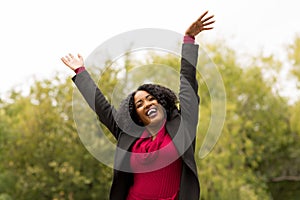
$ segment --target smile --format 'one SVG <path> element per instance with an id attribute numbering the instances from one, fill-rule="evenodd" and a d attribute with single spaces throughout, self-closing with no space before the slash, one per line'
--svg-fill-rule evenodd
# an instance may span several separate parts
<path id="1" fill-rule="evenodd" d="M 150 108 L 146 113 L 147 116 L 151 118 L 155 117 L 157 114 L 157 108 Z"/>

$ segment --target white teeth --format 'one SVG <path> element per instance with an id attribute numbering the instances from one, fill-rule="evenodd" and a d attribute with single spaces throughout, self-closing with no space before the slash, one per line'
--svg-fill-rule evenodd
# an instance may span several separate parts
<path id="1" fill-rule="evenodd" d="M 149 109 L 147 113 L 147 116 L 149 116 L 156 113 L 157 109 L 153 108 L 151 109 Z"/>

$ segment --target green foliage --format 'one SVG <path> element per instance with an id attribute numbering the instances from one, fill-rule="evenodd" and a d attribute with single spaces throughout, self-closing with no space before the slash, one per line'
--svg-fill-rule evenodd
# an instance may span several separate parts
<path id="1" fill-rule="evenodd" d="M 57 76 L 53 80 L 37 81 L 32 87 L 29 96 L 23 96 L 14 92 L 12 94 L 10 100 L 2 105 L 1 113 L 4 117 L 6 123 L 1 130 L 1 154 L 0 193 L 6 194 L 15 199 L 99 199 L 103 194 L 107 194 L 109 188 L 108 184 L 111 177 L 111 169 L 101 164 L 88 153 L 79 140 L 74 122 L 72 118 L 72 86 L 70 81 L 65 82 Z"/>
<path id="2" fill-rule="evenodd" d="M 294 40 L 294 43 L 288 46 L 288 57 L 291 62 L 293 66 L 291 73 L 292 72 L 300 81 L 300 35 L 297 35 Z"/>
<path id="3" fill-rule="evenodd" d="M 237 199 L 296 199 L 299 189 L 300 173 L 299 169 L 300 163 L 300 128 L 299 124 L 300 102 L 298 101 L 292 105 L 288 104 L 288 100 L 280 96 L 276 88 L 277 78 L 282 69 L 282 63 L 273 56 L 250 58 L 248 65 L 243 65 L 239 62 L 235 50 L 229 49 L 223 41 L 205 46 L 208 51 L 210 59 L 204 52 L 200 52 L 198 77 L 199 81 L 199 93 L 201 98 L 200 113 L 195 156 L 198 168 L 201 185 L 201 200 L 212 199 L 216 200 Z M 98 161 L 91 153 L 89 148 L 85 148 L 87 144 L 102 153 L 109 149 L 103 137 L 98 135 L 85 132 L 85 130 L 97 130 L 95 121 L 90 120 L 90 113 L 77 110 L 85 102 L 82 98 L 74 99 L 75 95 L 71 81 L 58 74 L 50 80 L 35 81 L 28 95 L 23 95 L 19 92 L 12 90 L 9 98 L 0 101 L 0 200 L 21 199 L 54 199 L 58 200 L 69 199 L 107 199 L 112 177 L 112 169 Z M 122 63 L 113 63 L 108 60 L 106 68 L 101 68 L 100 73 L 95 73 L 94 68 L 89 69 L 101 89 L 110 102 L 117 107 L 122 99 L 140 84 L 146 82 L 153 82 L 165 85 L 178 92 L 180 58 L 170 54 L 160 54 L 149 51 L 143 61 L 133 59 L 130 54 L 126 54 Z M 220 85 L 213 78 L 215 72 L 211 70 L 212 64 L 216 66 L 222 78 L 226 92 L 226 117 L 221 136 L 211 152 L 205 158 L 200 159 L 199 152 L 211 122 L 212 117 L 212 93 L 218 101 L 223 99 L 222 95 L 218 93 Z M 298 76 L 299 63 L 298 58 L 300 46 L 299 39 L 295 39 L 295 44 L 290 46 L 289 57 L 293 66 L 292 70 L 294 75 Z M 116 141 L 102 125 L 104 133 L 114 145 Z M 80 129 L 73 116 L 75 112 L 80 112 Z"/>
<path id="4" fill-rule="evenodd" d="M 299 170 L 296 170 L 297 166 L 292 164 L 296 159 L 295 155 L 299 156 L 299 152 L 294 148 L 299 147 L 299 139 L 290 129 L 291 122 L 289 118 L 290 114 L 289 107 L 286 100 L 280 96 L 273 86 L 277 83 L 275 72 L 280 73 L 279 66 L 280 62 L 276 60 L 271 56 L 267 58 L 253 58 L 250 66 L 243 67 L 237 62 L 237 58 L 234 51 L 228 48 L 224 44 L 220 43 L 206 47 L 212 52 L 211 57 L 222 75 L 226 91 L 226 121 L 223 128 L 223 132 L 216 146 L 209 156 L 202 160 L 197 160 L 199 168 L 200 179 L 203 183 L 201 199 L 269 199 L 271 195 L 275 195 L 272 187 L 268 188 L 274 177 L 281 176 L 294 172 L 294 176 L 299 176 Z M 200 90 L 203 104 L 199 126 L 198 144 L 202 144 L 211 117 L 211 101 L 207 98 L 210 90 L 202 83 Z M 293 116 L 298 116 L 296 111 Z M 201 64 L 205 67 L 205 62 Z M 269 74 L 274 76 L 265 76 Z"/>

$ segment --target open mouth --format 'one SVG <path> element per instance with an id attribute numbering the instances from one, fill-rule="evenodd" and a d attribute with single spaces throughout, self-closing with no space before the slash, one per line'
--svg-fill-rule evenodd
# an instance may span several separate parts
<path id="1" fill-rule="evenodd" d="M 152 118 L 156 116 L 157 114 L 157 108 L 150 108 L 146 113 L 146 115 L 150 118 Z"/>

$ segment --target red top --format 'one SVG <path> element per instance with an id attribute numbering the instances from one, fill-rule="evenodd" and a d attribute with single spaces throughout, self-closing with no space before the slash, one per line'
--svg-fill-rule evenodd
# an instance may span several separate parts
<path id="1" fill-rule="evenodd" d="M 130 161 L 133 172 L 134 180 L 128 195 L 127 200 L 174 200 L 178 199 L 178 196 L 180 184 L 182 161 L 173 143 L 171 138 L 165 129 L 165 126 L 162 127 L 153 141 L 148 132 L 144 131 L 141 138 L 136 141 L 132 148 L 133 153 L 131 156 Z"/>

